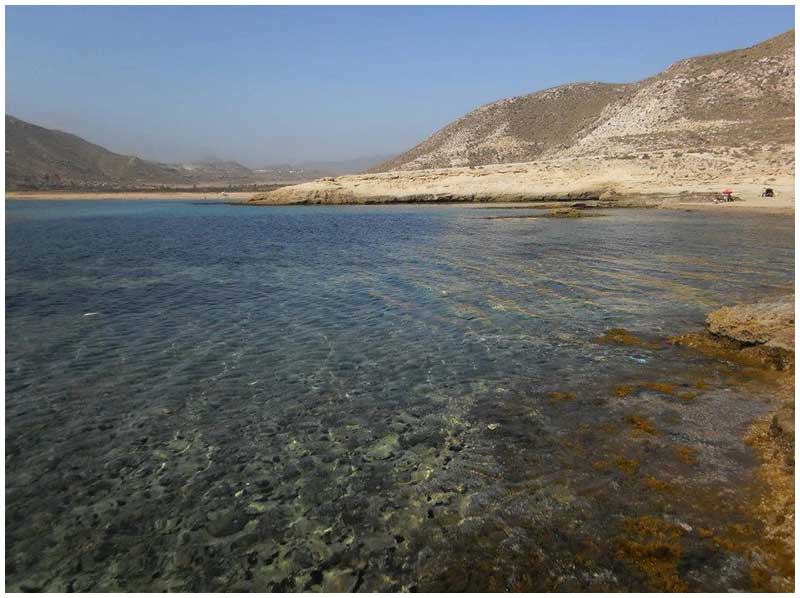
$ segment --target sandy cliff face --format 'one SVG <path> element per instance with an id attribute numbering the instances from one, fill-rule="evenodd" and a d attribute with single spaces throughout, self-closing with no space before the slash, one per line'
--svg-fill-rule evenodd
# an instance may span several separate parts
<path id="1" fill-rule="evenodd" d="M 322 179 L 254 197 L 254 203 L 357 203 L 394 201 L 515 200 L 624 194 L 720 192 L 725 186 L 755 194 L 764 187 L 774 187 L 786 195 L 794 192 L 794 34 L 793 30 L 750 48 L 682 60 L 656 76 L 634 84 L 585 83 L 568 85 L 483 106 L 445 127 L 413 149 L 377 167 L 370 174 Z"/>

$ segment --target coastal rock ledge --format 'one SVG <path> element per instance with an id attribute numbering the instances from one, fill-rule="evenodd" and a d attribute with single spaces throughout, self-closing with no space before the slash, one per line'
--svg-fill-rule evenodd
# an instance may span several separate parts
<path id="1" fill-rule="evenodd" d="M 794 353 L 794 294 L 752 303 L 720 308 L 707 316 L 707 328 L 712 334 L 726 337 L 746 345 L 756 346 Z"/>

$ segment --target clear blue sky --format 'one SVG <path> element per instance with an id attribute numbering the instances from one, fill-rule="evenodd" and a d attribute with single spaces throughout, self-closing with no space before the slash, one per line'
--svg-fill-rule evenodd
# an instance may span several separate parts
<path id="1" fill-rule="evenodd" d="M 252 166 L 279 162 L 360 157 L 406 150 L 446 123 L 483 103 L 568 82 L 591 80 L 629 82 L 655 74 L 679 58 L 751 45 L 794 27 L 794 7 L 530 7 L 6 7 L 6 112 L 39 124 L 71 131 L 116 151 L 169 161 L 189 160 L 211 155 L 238 160 Z"/>

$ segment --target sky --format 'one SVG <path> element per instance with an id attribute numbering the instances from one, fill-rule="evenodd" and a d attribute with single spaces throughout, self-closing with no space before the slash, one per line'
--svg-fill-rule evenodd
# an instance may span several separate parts
<path id="1" fill-rule="evenodd" d="M 69 131 L 112 150 L 151 159 L 176 162 L 213 158 L 237 160 L 251 167 L 319 160 L 339 160 L 398 153 L 411 147 L 452 120 L 485 103 L 575 81 L 631 82 L 655 74 L 681 58 L 752 45 L 794 27 L 794 6 L 563 7 L 413 7 L 109 7 L 6 7 L 6 113 L 48 127 Z"/>

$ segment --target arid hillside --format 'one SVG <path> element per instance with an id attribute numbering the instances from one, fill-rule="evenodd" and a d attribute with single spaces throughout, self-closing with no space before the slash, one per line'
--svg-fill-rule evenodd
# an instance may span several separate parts
<path id="1" fill-rule="evenodd" d="M 483 106 L 448 125 L 411 150 L 373 168 L 369 172 L 469 166 L 530 161 L 546 154 L 562 150 L 578 141 L 585 128 L 596 121 L 608 105 L 628 95 L 631 86 L 599 83 L 578 83 L 559 87 L 524 96 L 506 99 Z"/>
<path id="2" fill-rule="evenodd" d="M 6 190 L 92 186 L 104 184 L 115 185 L 150 183 L 175 183 L 186 182 L 188 178 L 177 169 L 161 164 L 140 159 L 136 157 L 117 154 L 69 133 L 45 128 L 6 115 Z"/>
<path id="3" fill-rule="evenodd" d="M 558 156 L 598 155 L 615 156 L 645 152 L 671 150 L 682 152 L 730 152 L 732 157 L 769 148 L 778 153 L 794 143 L 794 30 L 750 48 L 688 59 L 678 62 L 662 73 L 635 85 L 627 96 L 608 105 L 598 119 L 583 131 L 578 141 L 563 151 L 555 152 Z"/>
<path id="4" fill-rule="evenodd" d="M 7 191 L 22 190 L 103 190 L 156 189 L 165 187 L 190 189 L 194 186 L 220 187 L 230 185 L 238 187 L 246 186 L 251 189 L 264 189 L 267 184 L 276 182 L 273 173 L 256 172 L 240 164 L 230 161 L 209 161 L 181 164 L 169 164 L 146 160 L 133 156 L 118 154 L 70 133 L 43 127 L 6 115 L 5 179 Z"/>
<path id="5" fill-rule="evenodd" d="M 775 145 L 793 143 L 793 125 L 786 120 L 794 117 L 794 32 L 790 31 L 750 48 L 682 60 L 656 76 L 634 84 L 580 83 L 566 85 L 519 97 L 506 99 L 480 107 L 445 127 L 411 150 L 370 170 L 376 172 L 524 162 L 545 158 L 603 154 L 612 157 L 644 151 L 671 149 L 685 150 L 765 144 Z"/>

